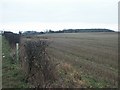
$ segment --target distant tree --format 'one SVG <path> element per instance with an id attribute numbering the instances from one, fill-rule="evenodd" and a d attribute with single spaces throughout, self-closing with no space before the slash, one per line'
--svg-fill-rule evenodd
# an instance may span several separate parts
<path id="1" fill-rule="evenodd" d="M 50 30 L 49 29 L 49 33 L 54 33 L 54 31 Z"/>

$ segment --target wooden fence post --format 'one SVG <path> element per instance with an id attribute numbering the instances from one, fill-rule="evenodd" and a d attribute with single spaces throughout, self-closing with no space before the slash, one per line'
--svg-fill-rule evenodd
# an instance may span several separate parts
<path id="1" fill-rule="evenodd" d="M 16 43 L 16 58 L 18 64 L 19 61 L 19 43 Z"/>

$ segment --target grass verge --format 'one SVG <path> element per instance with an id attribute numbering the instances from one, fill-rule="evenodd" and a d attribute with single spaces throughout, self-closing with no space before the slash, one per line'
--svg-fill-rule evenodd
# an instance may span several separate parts
<path id="1" fill-rule="evenodd" d="M 14 61 L 10 55 L 11 49 L 8 42 L 7 41 L 3 36 L 2 43 L 2 49 L 3 53 L 2 51 L 3 56 L 2 63 L 2 88 L 28 88 L 28 84 L 26 82 L 25 84 L 24 77 L 25 77 L 19 65 L 20 64 L 15 63 L 15 59 Z"/>

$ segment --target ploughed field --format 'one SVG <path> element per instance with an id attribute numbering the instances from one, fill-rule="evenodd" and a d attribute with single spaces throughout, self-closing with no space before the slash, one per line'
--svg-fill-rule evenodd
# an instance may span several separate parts
<path id="1" fill-rule="evenodd" d="M 41 37 L 46 37 L 51 41 L 48 50 L 50 52 L 48 52 L 52 59 L 56 60 L 55 61 L 60 63 L 60 62 L 69 64 L 69 65 L 80 73 L 82 81 L 84 81 L 88 87 L 117 87 L 118 79 L 118 33 L 111 33 L 105 32 L 107 33 L 102 33 L 98 32 L 100 33 L 56 33 L 52 34 L 38 35 Z"/>

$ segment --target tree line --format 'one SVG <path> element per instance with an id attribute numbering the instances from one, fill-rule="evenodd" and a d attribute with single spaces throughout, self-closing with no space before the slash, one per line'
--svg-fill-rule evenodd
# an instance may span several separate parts
<path id="1" fill-rule="evenodd" d="M 3 36 L 8 40 L 9 44 L 13 47 L 17 44 L 15 43 L 19 43 L 20 42 L 20 38 L 21 32 L 19 32 L 19 34 L 14 33 L 9 31 L 5 31 L 2 33 L 2 37 Z"/>
<path id="2" fill-rule="evenodd" d="M 115 31 L 108 29 L 65 29 L 56 31 L 51 30 L 47 30 L 44 32 L 30 31 L 23 32 L 23 35 L 36 35 L 40 34 L 53 33 L 76 33 L 89 32 L 115 32 Z"/>

